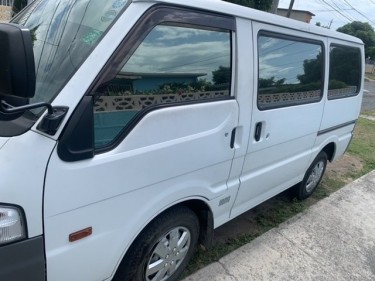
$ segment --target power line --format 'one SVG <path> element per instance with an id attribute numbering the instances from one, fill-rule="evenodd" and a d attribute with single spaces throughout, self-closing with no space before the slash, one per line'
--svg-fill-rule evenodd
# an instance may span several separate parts
<path id="1" fill-rule="evenodd" d="M 342 7 L 339 7 L 337 3 L 336 5 L 336 1 L 332 1 L 332 4 L 336 6 L 338 10 L 342 11 L 344 14 Z M 357 20 L 351 15 L 349 14 L 348 16 L 348 13 L 345 14 L 353 21 Z"/>
<path id="2" fill-rule="evenodd" d="M 375 24 L 375 22 L 374 22 L 361 12 L 359 11 L 351 5 L 348 1 L 344 0 L 343 0 L 344 2 L 359 14 L 365 18 L 370 22 L 374 24 Z"/>
<path id="3" fill-rule="evenodd" d="M 354 21 L 342 13 L 341 12 L 341 11 L 336 8 L 326 1 L 324 0 L 318 0 L 320 1 L 324 4 L 328 6 L 332 9 L 334 10 L 338 13 L 343 17 L 347 19 L 350 22 Z"/>
<path id="4" fill-rule="evenodd" d="M 327 13 L 332 13 L 332 17 L 334 17 L 335 23 L 339 22 L 343 24 L 350 23 L 354 21 L 364 21 L 365 18 L 371 25 L 375 26 L 375 20 L 372 16 L 372 14 L 368 15 L 368 14 L 359 10 L 359 6 L 354 5 L 349 3 L 351 1 L 345 0 L 336 1 L 334 0 L 317 0 L 313 2 L 322 7 L 320 10 L 319 7 L 315 6 L 316 9 L 311 9 L 310 12 Z M 375 6 L 375 0 L 368 0 L 367 5 L 370 11 Z M 296 5 L 298 6 L 298 1 Z"/>
<path id="5" fill-rule="evenodd" d="M 337 10 L 329 9 L 325 9 L 323 10 L 309 10 L 312 12 L 330 12 L 335 11 Z M 349 9 L 341 9 L 341 11 L 350 11 L 355 10 L 351 8 L 347 8 Z"/>

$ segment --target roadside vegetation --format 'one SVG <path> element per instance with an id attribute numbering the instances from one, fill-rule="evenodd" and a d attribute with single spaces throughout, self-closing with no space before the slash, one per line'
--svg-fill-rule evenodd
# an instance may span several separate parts
<path id="1" fill-rule="evenodd" d="M 371 79 L 374 80 L 375 80 L 375 72 L 374 74 L 366 73 L 366 77 Z"/>
<path id="2" fill-rule="evenodd" d="M 203 249 L 199 249 L 189 264 L 184 277 L 213 262 L 218 260 L 222 257 L 259 236 L 272 228 L 277 226 L 288 219 L 302 212 L 312 205 L 346 185 L 346 184 L 375 169 L 375 121 L 363 118 L 359 118 L 354 134 L 354 137 L 348 151 L 340 160 L 328 165 L 326 173 L 319 187 L 311 197 L 304 201 L 300 201 L 293 197 L 289 190 L 265 202 L 244 214 L 215 230 L 215 240 L 214 247 L 208 251 Z M 363 112 L 364 115 L 375 117 L 375 111 Z"/>

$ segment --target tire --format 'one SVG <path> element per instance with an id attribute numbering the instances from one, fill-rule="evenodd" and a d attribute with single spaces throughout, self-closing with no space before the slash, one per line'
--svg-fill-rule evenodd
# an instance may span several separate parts
<path id="1" fill-rule="evenodd" d="M 321 181 L 325 171 L 327 164 L 327 154 L 323 151 L 321 151 L 314 160 L 306 172 L 304 178 L 302 182 L 296 186 L 296 195 L 298 199 L 302 200 L 307 198 L 312 195 L 315 190 Z"/>
<path id="2" fill-rule="evenodd" d="M 128 250 L 119 267 L 114 277 L 113 281 L 176 281 L 182 273 L 193 254 L 196 247 L 199 235 L 199 222 L 197 216 L 191 209 L 183 206 L 178 206 L 167 211 L 155 219 L 146 227 Z"/>

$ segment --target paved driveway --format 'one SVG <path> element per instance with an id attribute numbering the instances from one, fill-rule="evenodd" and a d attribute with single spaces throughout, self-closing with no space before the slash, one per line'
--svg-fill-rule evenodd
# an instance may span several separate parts
<path id="1" fill-rule="evenodd" d="M 365 82 L 364 88 L 365 90 L 363 98 L 362 107 L 362 112 L 365 111 L 374 110 L 375 108 L 375 81 L 371 81 L 373 82 Z"/>

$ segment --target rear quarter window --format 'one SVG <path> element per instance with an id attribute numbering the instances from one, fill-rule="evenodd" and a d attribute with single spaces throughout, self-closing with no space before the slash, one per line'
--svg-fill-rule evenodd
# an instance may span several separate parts
<path id="1" fill-rule="evenodd" d="M 359 92 L 361 84 L 361 53 L 359 48 L 352 47 L 332 44 L 330 48 L 330 66 L 329 77 L 328 98 L 329 100 L 349 97 L 356 96 Z"/>

